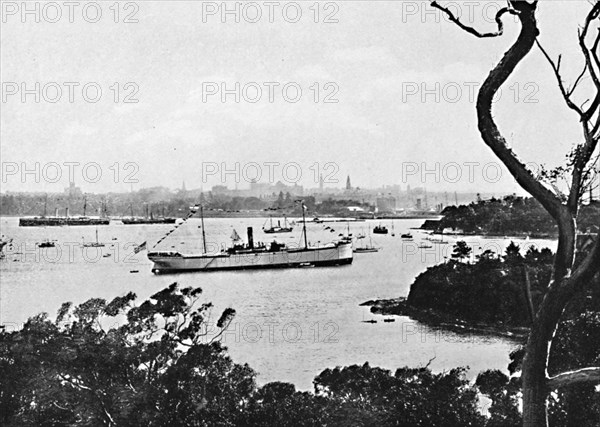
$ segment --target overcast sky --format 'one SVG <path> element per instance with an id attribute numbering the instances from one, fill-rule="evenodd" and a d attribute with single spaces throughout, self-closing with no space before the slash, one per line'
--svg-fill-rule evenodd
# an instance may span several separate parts
<path id="1" fill-rule="evenodd" d="M 2 2 L 1 65 L 3 92 L 1 121 L 2 191 L 61 191 L 68 183 L 68 162 L 74 162 L 75 183 L 88 192 L 128 191 L 127 175 L 139 181 L 133 189 L 158 185 L 207 189 L 223 180 L 222 167 L 235 171 L 225 176 L 228 187 L 235 188 L 236 173 L 242 189 L 260 166 L 262 181 L 277 180 L 316 188 L 317 166 L 330 181 L 326 186 L 341 187 L 349 173 L 353 186 L 372 187 L 388 184 L 426 186 L 428 190 L 510 192 L 518 190 L 503 168 L 499 179 L 496 159 L 479 138 L 475 117 L 474 92 L 517 34 L 518 24 L 508 16 L 504 37 L 480 40 L 458 29 L 423 2 L 359 1 L 277 3 L 259 2 L 239 8 L 239 23 L 234 14 L 221 15 L 223 3 L 190 1 L 120 2 L 102 2 L 91 6 L 82 1 L 71 10 L 61 2 L 45 7 L 39 2 L 39 23 L 34 13 L 24 15 L 21 2 Z M 514 149 L 527 162 L 559 164 L 570 146 L 581 139 L 577 119 L 563 104 L 550 68 L 536 48 L 512 76 L 495 106 L 495 116 Z M 540 39 L 552 56 L 562 53 L 566 81 L 572 83 L 584 62 L 577 50 L 577 30 L 590 6 L 586 1 L 542 1 L 539 7 Z M 497 8 L 487 2 L 451 2 L 454 9 L 481 30 L 494 30 L 492 19 Z M 34 174 L 21 175 L 23 167 L 33 169 L 40 162 L 39 184 Z M 61 164 L 61 178 L 57 180 L 54 162 Z M 97 166 L 103 174 L 94 184 Z M 231 92 L 222 99 L 222 85 Z M 73 89 L 73 103 L 69 98 L 69 83 Z M 82 165 L 89 165 L 83 178 Z M 34 12 L 36 2 L 27 3 Z M 239 82 L 239 104 L 235 99 Z"/>

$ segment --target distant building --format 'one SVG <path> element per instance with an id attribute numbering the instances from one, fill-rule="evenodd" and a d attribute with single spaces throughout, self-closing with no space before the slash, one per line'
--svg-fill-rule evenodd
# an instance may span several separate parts
<path id="1" fill-rule="evenodd" d="M 252 179 L 250 182 L 250 190 L 248 195 L 252 197 L 259 197 L 262 195 L 267 195 L 272 193 L 273 192 L 270 188 L 269 184 L 263 183 L 259 183 L 256 179 Z"/>
<path id="2" fill-rule="evenodd" d="M 395 197 L 391 196 L 381 196 L 383 197 L 378 197 L 376 200 L 376 205 L 379 213 L 380 212 L 395 212 L 396 210 L 397 205 L 397 201 Z"/>
<path id="3" fill-rule="evenodd" d="M 216 185 L 212 187 L 211 192 L 215 195 L 224 195 L 229 193 L 229 190 L 227 186 L 223 185 Z"/>
<path id="4" fill-rule="evenodd" d="M 350 178 L 348 174 L 346 182 L 346 190 L 351 190 L 352 188 Z"/>
<path id="5" fill-rule="evenodd" d="M 351 212 L 365 212 L 365 209 L 359 206 L 349 206 L 345 208 Z"/>
<path id="6" fill-rule="evenodd" d="M 76 186 L 74 182 L 69 182 L 69 187 L 65 188 L 64 193 L 70 197 L 78 197 L 82 195 L 83 194 L 80 188 Z"/>

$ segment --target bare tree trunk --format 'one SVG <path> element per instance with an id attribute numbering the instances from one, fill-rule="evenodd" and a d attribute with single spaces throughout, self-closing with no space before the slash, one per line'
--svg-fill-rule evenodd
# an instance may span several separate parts
<path id="1" fill-rule="evenodd" d="M 528 427 L 548 425 L 547 404 L 548 391 L 547 384 L 548 373 L 547 368 L 551 343 L 562 313 L 571 296 L 566 295 L 565 287 L 559 285 L 566 281 L 570 273 L 574 259 L 576 234 L 575 221 L 563 207 L 559 219 L 559 242 L 555 259 L 552 279 L 547 292 L 542 302 L 532 326 L 526 347 L 526 351 L 522 366 L 523 414 L 523 425 Z"/>
<path id="2" fill-rule="evenodd" d="M 469 33 L 481 38 L 499 36 L 503 33 L 502 16 L 506 13 L 516 15 L 521 23 L 521 30 L 517 39 L 486 78 L 478 94 L 477 105 L 478 127 L 483 140 L 503 163 L 521 187 L 538 200 L 557 223 L 559 230 L 558 248 L 555 256 L 552 277 L 546 294 L 533 320 L 522 368 L 523 412 L 523 425 L 529 427 L 548 426 L 547 399 L 550 388 L 584 382 L 596 384 L 600 383 L 600 367 L 590 367 L 549 378 L 547 368 L 551 344 L 562 314 L 567 304 L 575 294 L 585 288 L 600 269 L 600 238 L 597 238 L 591 252 L 573 273 L 576 239 L 576 219 L 584 182 L 584 170 L 597 146 L 600 117 L 592 124 L 592 119 L 598 112 L 600 105 L 600 78 L 595 71 L 600 68 L 597 49 L 600 44 L 600 32 L 597 36 L 591 49 L 586 46 L 585 38 L 591 22 L 600 17 L 600 1 L 596 0 L 579 35 L 580 45 L 586 60 L 586 67 L 579 80 L 587 70 L 597 89 L 597 94 L 587 111 L 575 105 L 570 98 L 577 83 L 570 89 L 565 89 L 559 73 L 560 61 L 555 65 L 540 45 L 541 50 L 551 63 L 558 80 L 559 88 L 569 107 L 579 114 L 583 127 L 585 140 L 575 158 L 570 193 L 566 204 L 529 171 L 508 146 L 494 120 L 492 113 L 492 102 L 496 93 L 531 50 L 539 34 L 535 15 L 538 1 L 509 0 L 507 8 L 500 9 L 496 16 L 498 31 L 489 33 L 482 33 L 465 25 L 448 9 L 433 1 L 432 5 L 446 13 L 450 20 Z"/>

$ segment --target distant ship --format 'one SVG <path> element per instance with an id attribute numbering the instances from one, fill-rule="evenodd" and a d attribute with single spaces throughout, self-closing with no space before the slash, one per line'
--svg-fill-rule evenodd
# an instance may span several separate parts
<path id="1" fill-rule="evenodd" d="M 178 218 L 170 217 L 165 217 L 163 211 L 163 215 L 158 217 L 154 217 L 152 213 L 148 211 L 148 207 L 146 204 L 146 215 L 143 217 L 134 217 L 133 213 L 133 209 L 130 204 L 131 213 L 131 217 L 127 218 L 122 218 L 121 221 L 126 225 L 151 224 L 174 224 Z"/>
<path id="2" fill-rule="evenodd" d="M 374 226 L 373 233 L 376 234 L 388 234 L 388 230 L 387 227 L 379 225 L 375 227 Z"/>
<path id="3" fill-rule="evenodd" d="M 356 253 L 371 253 L 378 252 L 380 248 L 364 246 L 366 247 L 360 247 L 354 248 L 353 252 Z"/>
<path id="4" fill-rule="evenodd" d="M 52 241 L 48 239 L 45 240 L 39 243 L 37 243 L 37 246 L 40 248 L 50 248 L 55 247 L 55 241 Z"/>
<path id="5" fill-rule="evenodd" d="M 353 252 L 358 253 L 371 253 L 378 252 L 380 248 L 376 247 L 373 245 L 371 237 L 369 235 L 369 244 L 354 248 Z"/>
<path id="6" fill-rule="evenodd" d="M 308 246 L 305 222 L 303 227 L 304 247 L 298 248 L 288 248 L 285 244 L 274 241 L 268 245 L 254 243 L 252 226 L 247 228 L 247 244 L 235 242 L 240 239 L 236 232 L 232 237 L 234 240 L 233 245 L 214 254 L 208 254 L 206 250 L 206 239 L 202 206 L 201 209 L 203 252 L 198 254 L 184 254 L 174 251 L 163 251 L 149 252 L 147 256 L 154 264 L 152 270 L 154 274 L 169 273 L 177 273 L 187 271 L 204 271 L 259 269 L 312 267 L 317 266 L 335 266 L 351 264 L 353 260 L 352 242 L 347 240 L 334 242 L 323 246 Z"/>
<path id="7" fill-rule="evenodd" d="M 89 217 L 79 216 L 77 217 L 27 217 L 19 219 L 19 226 L 72 226 L 95 225 L 107 225 L 111 222 L 109 218 L 95 217 Z"/>
<path id="8" fill-rule="evenodd" d="M 111 220 L 107 217 L 90 217 L 86 216 L 87 200 L 84 198 L 83 216 L 69 216 L 69 209 L 65 208 L 65 217 L 58 217 L 58 209 L 55 210 L 55 216 L 46 216 L 46 203 L 45 203 L 43 216 L 37 217 L 27 217 L 19 218 L 19 226 L 73 226 L 96 225 L 108 225 Z"/>
<path id="9" fill-rule="evenodd" d="M 98 235 L 98 229 L 96 228 L 95 234 L 95 238 L 96 238 L 95 242 L 85 242 L 83 243 L 83 247 L 93 247 L 97 248 L 99 247 L 103 247 L 106 245 L 103 243 L 99 242 Z"/>
<path id="10" fill-rule="evenodd" d="M 270 224 L 269 228 L 265 228 L 264 224 L 263 227 L 263 232 L 268 234 L 285 233 L 291 232 L 293 231 L 293 227 L 288 224 L 287 219 L 284 215 L 284 225 L 282 228 L 280 220 L 277 221 L 277 225 L 273 225 L 273 220 L 271 216 L 270 220 Z"/>

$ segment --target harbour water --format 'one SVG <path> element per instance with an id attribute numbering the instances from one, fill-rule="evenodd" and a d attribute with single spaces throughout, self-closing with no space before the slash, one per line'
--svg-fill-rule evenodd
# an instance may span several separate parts
<path id="1" fill-rule="evenodd" d="M 0 323 L 8 329 L 20 327 L 28 317 L 45 311 L 53 317 L 63 301 L 71 301 L 77 304 L 93 297 L 109 299 L 133 290 L 141 301 L 173 282 L 204 289 L 204 301 L 211 301 L 214 306 L 211 324 L 217 320 L 223 309 L 231 306 L 238 313 L 222 339 L 234 361 L 248 364 L 258 372 L 258 382 L 283 381 L 294 383 L 301 390 L 312 390 L 312 379 L 326 368 L 368 362 L 372 365 L 392 369 L 404 366 L 422 366 L 432 359 L 430 366 L 435 372 L 459 366 L 468 366 L 471 378 L 484 369 L 506 369 L 510 351 L 517 346 L 511 339 L 435 330 L 405 317 L 397 317 L 395 322 L 385 323 L 382 316 L 375 316 L 358 304 L 371 299 L 407 296 L 413 279 L 428 267 L 444 261 L 451 254 L 453 242 L 462 238 L 472 247 L 474 256 L 487 249 L 502 252 L 511 239 L 444 236 L 445 244 L 431 244 L 431 248 L 418 248 L 429 237 L 425 232 L 409 229 L 419 226 L 424 220 L 394 220 L 394 235 L 373 235 L 373 244 L 382 248 L 378 253 L 355 254 L 352 266 L 335 267 L 154 275 L 145 251 L 134 255 L 134 246 L 147 240 L 149 249 L 174 226 L 170 225 L 123 225 L 117 221 L 98 228 L 99 241 L 107 244 L 101 248 L 83 248 L 81 243 L 95 241 L 96 227 L 44 227 L 19 228 L 17 218 L 0 218 L 1 233 L 13 239 L 12 248 L 5 248 L 6 257 L 0 262 Z M 247 226 L 254 226 L 256 241 L 270 242 L 275 238 L 290 245 L 300 245 L 301 224 L 297 225 L 292 233 L 268 235 L 260 231 L 264 218 L 210 219 L 205 219 L 207 245 L 210 252 L 230 243 L 230 237 L 234 229 L 243 237 Z M 330 242 L 349 230 L 353 235 L 364 234 L 380 223 L 392 231 L 391 221 L 308 224 L 308 240 L 314 244 Z M 193 218 L 170 235 L 155 250 L 176 250 L 187 253 L 202 251 L 200 220 Z M 512 239 L 523 248 L 532 245 L 555 249 L 555 241 Z M 41 249 L 34 244 L 46 239 L 56 240 L 56 247 Z M 415 238 L 411 242 L 399 237 L 410 230 Z M 378 323 L 364 323 L 374 318 Z"/>

